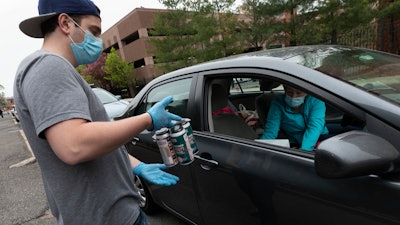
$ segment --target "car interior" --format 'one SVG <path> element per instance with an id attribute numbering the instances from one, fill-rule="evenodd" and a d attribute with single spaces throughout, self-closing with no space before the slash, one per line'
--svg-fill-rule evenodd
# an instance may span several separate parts
<path id="1" fill-rule="evenodd" d="M 240 117 L 233 113 L 218 113 L 223 109 L 229 107 L 227 89 L 222 85 L 217 83 L 211 84 L 211 105 L 212 115 L 211 119 L 210 128 L 211 132 L 215 132 L 234 136 L 243 138 L 252 139 L 256 139 L 257 135 L 255 131 Z"/>
<path id="2" fill-rule="evenodd" d="M 276 80 L 262 78 L 234 77 L 236 78 L 214 79 L 210 82 L 208 87 L 209 109 L 208 116 L 210 132 L 219 133 L 252 140 L 259 138 L 262 134 L 265 127 L 266 120 L 271 102 L 277 97 L 284 94 L 282 83 Z M 365 122 L 339 109 L 332 104 L 325 101 L 326 109 L 326 125 L 331 136 L 352 130 L 361 130 L 365 127 Z M 251 127 L 242 118 L 237 115 L 239 109 L 239 105 L 244 105 L 247 110 L 255 111 L 258 116 L 258 120 L 255 126 Z M 278 138 L 285 138 L 284 134 L 280 131 Z"/>
<path id="3" fill-rule="evenodd" d="M 255 98 L 255 109 L 257 113 L 259 116 L 259 122 L 262 128 L 265 125 L 267 116 L 268 115 L 269 107 L 270 106 L 272 101 L 277 97 L 284 94 L 282 91 L 275 91 L 272 89 L 279 87 L 281 84 L 278 82 L 265 79 L 261 79 L 259 83 L 260 83 L 260 89 L 263 93 L 259 95 Z"/>

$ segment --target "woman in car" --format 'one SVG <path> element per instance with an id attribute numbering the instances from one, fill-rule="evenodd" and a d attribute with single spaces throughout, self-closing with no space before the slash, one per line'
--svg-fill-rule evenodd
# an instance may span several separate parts
<path id="1" fill-rule="evenodd" d="M 328 130 L 325 125 L 325 114 L 326 108 L 324 102 L 299 90 L 284 84 L 285 95 L 280 96 L 272 101 L 268 114 L 264 132 L 260 139 L 277 139 L 280 130 L 289 140 L 292 147 L 297 147 L 303 150 L 312 151 L 320 138 L 322 139 L 324 136 L 328 134 Z"/>

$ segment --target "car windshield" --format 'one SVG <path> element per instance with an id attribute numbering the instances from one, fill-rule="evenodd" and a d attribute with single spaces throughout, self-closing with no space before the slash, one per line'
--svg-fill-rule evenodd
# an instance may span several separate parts
<path id="1" fill-rule="evenodd" d="M 102 104 L 106 104 L 118 101 L 118 100 L 115 96 L 108 92 L 104 90 L 100 89 L 92 89 L 97 96 L 100 100 Z"/>
<path id="2" fill-rule="evenodd" d="M 365 90 L 380 96 L 390 101 L 400 104 L 400 56 L 388 54 L 381 52 L 370 50 L 347 47 L 339 46 L 331 46 L 307 47 L 301 48 L 293 48 L 293 51 L 284 48 L 268 53 L 268 55 L 281 58 L 319 71 L 345 81 Z"/>

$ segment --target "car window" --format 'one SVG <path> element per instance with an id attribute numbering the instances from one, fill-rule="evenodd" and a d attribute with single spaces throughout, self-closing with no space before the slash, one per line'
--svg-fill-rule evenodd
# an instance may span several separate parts
<path id="1" fill-rule="evenodd" d="M 342 80 L 346 81 L 358 87 L 381 97 L 396 104 L 400 105 L 400 66 L 397 56 L 365 49 L 358 49 L 356 50 L 345 47 L 339 47 L 337 48 L 330 48 L 323 50 L 308 52 L 289 58 L 288 60 L 320 71 Z"/>
<path id="2" fill-rule="evenodd" d="M 176 114 L 182 117 L 187 117 L 187 107 L 192 79 L 190 78 L 186 79 L 178 80 L 164 84 L 163 84 L 152 89 L 148 94 L 146 100 L 142 102 L 137 113 L 138 114 L 146 112 L 149 109 L 156 103 L 168 96 L 173 96 L 173 101 L 167 107 L 168 111 L 172 113 Z"/>
<path id="3" fill-rule="evenodd" d="M 279 83 L 269 84 L 268 80 L 264 81 L 266 79 L 256 78 L 246 78 L 240 77 L 238 78 L 233 78 L 230 86 L 229 93 L 231 95 L 249 93 L 258 93 L 262 91 L 283 91 L 283 85 Z M 269 87 L 268 85 L 274 85 L 274 86 Z"/>
<path id="4" fill-rule="evenodd" d="M 249 76 L 220 79 L 214 79 L 209 81 L 209 122 L 210 131 L 213 132 L 248 139 L 286 139 L 286 142 L 271 141 L 267 143 L 277 144 L 287 147 L 299 148 L 301 143 L 295 143 L 292 136 L 288 135 L 280 126 L 293 127 L 297 126 L 301 129 L 301 123 L 308 121 L 307 117 L 312 113 L 314 118 L 316 112 L 309 112 L 310 114 L 301 115 L 299 120 L 293 124 L 289 124 L 291 121 L 285 123 L 281 121 L 278 127 L 270 129 L 276 129 L 276 137 L 270 138 L 264 136 L 268 117 L 273 101 L 279 101 L 283 107 L 285 92 L 281 81 L 254 75 L 254 77 Z M 320 135 L 321 140 L 352 130 L 364 130 L 365 122 L 343 111 L 338 107 L 331 103 L 317 98 L 307 91 L 293 84 L 284 83 L 287 85 L 295 87 L 303 92 L 316 102 L 323 107 L 325 113 L 319 113 L 321 128 L 324 132 Z M 291 116 L 291 112 L 287 114 L 281 117 Z M 301 136 L 294 137 L 301 140 Z"/>
<path id="5" fill-rule="evenodd" d="M 97 88 L 94 88 L 92 89 L 96 95 L 100 100 L 102 104 L 106 104 L 118 101 L 119 100 L 115 97 L 116 96 L 105 90 Z"/>
<path id="6" fill-rule="evenodd" d="M 260 84 L 258 79 L 246 78 L 234 78 L 230 87 L 229 93 L 232 94 L 239 94 L 247 92 L 255 92 L 260 91 Z"/>

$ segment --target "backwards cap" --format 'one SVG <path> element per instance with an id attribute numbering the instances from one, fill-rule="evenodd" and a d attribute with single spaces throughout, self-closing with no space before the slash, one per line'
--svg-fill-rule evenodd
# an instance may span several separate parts
<path id="1" fill-rule="evenodd" d="M 42 32 L 41 25 L 42 23 L 59 14 L 64 13 L 69 14 L 88 15 L 92 15 L 96 16 L 100 18 L 100 11 L 98 7 L 90 0 L 39 0 L 38 8 L 39 16 L 30 18 L 23 21 L 19 24 L 20 30 L 25 34 L 29 36 L 37 38 L 41 38 L 44 36 Z"/>

